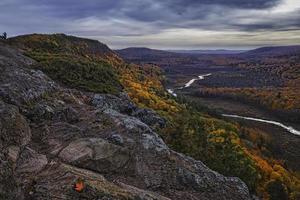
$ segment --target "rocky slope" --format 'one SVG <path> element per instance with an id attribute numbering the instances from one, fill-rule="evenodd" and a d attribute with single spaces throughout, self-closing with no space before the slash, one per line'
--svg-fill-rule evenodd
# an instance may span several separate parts
<path id="1" fill-rule="evenodd" d="M 35 61 L 23 55 L 20 51 L 0 43 L 0 190 L 0 199 L 148 199 L 231 199 L 236 200 L 251 199 L 245 184 L 237 178 L 227 178 L 209 169 L 201 162 L 175 152 L 168 148 L 162 139 L 156 134 L 154 130 L 165 125 L 165 121 L 151 110 L 138 108 L 128 97 L 124 92 L 116 95 L 87 92 L 66 88 L 55 82 L 42 72 L 31 67 Z"/>

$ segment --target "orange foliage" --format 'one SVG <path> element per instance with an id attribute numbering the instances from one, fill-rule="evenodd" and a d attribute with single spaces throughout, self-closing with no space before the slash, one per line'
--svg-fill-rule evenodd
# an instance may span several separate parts
<path id="1" fill-rule="evenodd" d="M 173 114 L 179 111 L 180 105 L 174 100 L 169 98 L 169 95 L 166 93 L 164 88 L 161 83 L 162 79 L 162 76 L 159 68 L 152 65 L 139 66 L 131 64 L 118 69 L 120 72 L 121 81 L 124 87 L 128 94 L 135 103 L 142 107 L 147 107 L 155 110 L 164 116 L 168 115 Z"/>
<path id="2" fill-rule="evenodd" d="M 74 185 L 74 190 L 76 190 L 78 192 L 82 192 L 83 191 L 85 187 L 84 183 L 82 179 L 78 179 Z"/>

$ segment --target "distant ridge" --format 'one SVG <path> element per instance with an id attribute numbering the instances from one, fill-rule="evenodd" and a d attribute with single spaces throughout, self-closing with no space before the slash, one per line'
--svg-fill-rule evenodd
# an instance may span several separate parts
<path id="1" fill-rule="evenodd" d="M 300 45 L 295 45 L 293 46 L 283 46 L 263 47 L 247 51 L 248 50 L 228 50 L 224 49 L 210 50 L 162 50 L 152 49 L 144 47 L 132 47 L 118 50 L 114 50 L 122 57 L 128 59 L 139 59 L 143 58 L 147 60 L 155 58 L 156 59 L 161 58 L 165 58 L 177 56 L 184 57 L 188 56 L 207 55 L 231 55 L 251 58 L 252 57 L 276 56 L 281 56 L 288 55 L 286 56 L 296 55 L 300 55 Z"/>
<path id="2" fill-rule="evenodd" d="M 171 56 L 177 53 L 162 50 L 152 49 L 144 47 L 131 47 L 129 48 L 122 49 L 118 50 L 114 50 L 121 56 L 127 55 L 125 56 L 128 57 L 140 57 L 149 56 L 162 57 Z"/>
<path id="3" fill-rule="evenodd" d="M 168 51 L 176 53 L 191 54 L 237 54 L 242 53 L 247 51 L 245 50 L 232 50 L 222 49 L 218 49 L 216 50 L 170 50 Z"/>
<path id="4" fill-rule="evenodd" d="M 263 47 L 252 50 L 242 53 L 241 54 L 241 55 L 246 56 L 276 56 L 297 54 L 298 56 L 300 53 L 300 45 L 296 45 L 292 46 L 279 46 L 267 47 Z"/>
<path id="5" fill-rule="evenodd" d="M 162 50 L 154 49 L 143 47 L 130 47 L 124 49 L 116 50 L 120 55 L 125 54 L 128 56 L 130 55 L 133 56 L 140 56 L 151 55 L 162 56 L 178 54 L 191 54 L 195 55 L 200 54 L 237 54 L 246 52 L 246 50 L 229 50 L 225 49 L 209 50 Z"/>

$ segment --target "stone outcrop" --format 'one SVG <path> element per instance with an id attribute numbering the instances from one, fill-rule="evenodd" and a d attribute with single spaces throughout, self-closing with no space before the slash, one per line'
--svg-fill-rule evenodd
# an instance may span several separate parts
<path id="1" fill-rule="evenodd" d="M 203 163 L 169 149 L 164 142 L 154 130 L 165 125 L 165 120 L 160 117 L 153 111 L 139 108 L 131 102 L 125 93 L 117 95 L 85 93 L 80 91 L 68 89 L 58 85 L 40 71 L 32 70 L 29 65 L 34 62 L 17 51 L 3 44 L 0 48 L 0 149 L 0 199 L 117 199 L 143 199 L 147 200 L 188 199 L 222 199 L 243 200 L 250 199 L 249 191 L 246 186 L 240 179 L 225 177 L 207 168 Z M 80 179 L 84 187 L 79 191 L 74 188 Z"/>
<path id="2" fill-rule="evenodd" d="M 119 97 L 113 95 L 107 94 L 95 94 L 92 99 L 92 104 L 98 108 L 102 110 L 113 109 L 121 113 L 137 118 L 141 121 L 145 123 L 153 129 L 165 127 L 166 121 L 155 113 L 155 112 L 149 109 L 144 109 L 138 108 L 135 104 L 131 102 L 127 94 L 123 92 L 119 96 Z"/>

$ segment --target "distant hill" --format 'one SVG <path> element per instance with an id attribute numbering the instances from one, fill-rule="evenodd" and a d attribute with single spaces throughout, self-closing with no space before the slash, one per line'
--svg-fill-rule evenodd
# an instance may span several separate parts
<path id="1" fill-rule="evenodd" d="M 221 55 L 228 54 L 237 54 L 242 53 L 247 51 L 245 50 L 230 50 L 222 49 L 218 49 L 216 50 L 168 50 L 171 52 L 187 54 L 217 54 Z"/>
<path id="2" fill-rule="evenodd" d="M 147 48 L 143 47 L 144 48 L 134 47 L 118 50 L 115 51 L 121 56 L 128 57 L 134 58 L 132 57 L 136 57 L 153 56 L 165 57 L 174 56 L 179 56 L 180 53 L 182 57 L 184 54 L 193 55 L 204 54 L 208 54 L 212 55 L 216 54 L 220 55 L 229 54 L 237 54 L 246 52 L 246 50 L 228 50 L 224 49 L 212 50 L 160 50 Z"/>
<path id="3" fill-rule="evenodd" d="M 167 57 L 171 57 L 178 56 L 183 57 L 187 56 L 208 55 L 238 55 L 243 57 L 270 56 L 296 55 L 300 55 L 300 45 L 295 45 L 293 46 L 283 46 L 265 47 L 259 48 L 252 50 L 247 51 L 245 50 L 228 50 L 224 49 L 210 50 L 161 50 L 146 48 L 133 47 L 119 50 L 115 50 L 121 57 L 126 58 L 131 60 L 135 58 L 140 58 L 147 57 L 147 60 L 152 57 L 160 57 L 158 58 Z"/>
<path id="4" fill-rule="evenodd" d="M 139 59 L 143 57 L 170 57 L 175 55 L 178 53 L 161 50 L 159 50 L 147 48 L 141 47 L 142 48 L 136 47 L 132 47 L 130 48 L 129 48 L 118 50 L 115 51 L 122 57 L 125 57 L 129 59 L 139 58 Z"/>
<path id="5" fill-rule="evenodd" d="M 280 46 L 268 47 L 264 47 L 248 51 L 240 54 L 240 55 L 245 56 L 260 56 L 258 57 L 267 56 L 276 56 L 293 55 L 299 55 L 300 53 L 300 45 L 296 45 L 292 46 Z"/>

